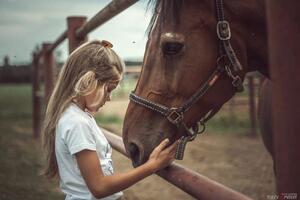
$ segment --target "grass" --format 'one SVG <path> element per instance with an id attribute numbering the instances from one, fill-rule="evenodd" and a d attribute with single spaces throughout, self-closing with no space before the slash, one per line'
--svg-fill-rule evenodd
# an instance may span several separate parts
<path id="1" fill-rule="evenodd" d="M 123 119 L 115 115 L 104 115 L 100 114 L 102 115 L 97 115 L 96 114 L 95 119 L 98 125 L 105 128 L 117 133 L 120 133 L 120 130 L 122 130 L 123 123 Z"/>
<path id="2" fill-rule="evenodd" d="M 237 117 L 237 114 L 230 115 L 227 111 L 223 109 L 215 116 L 207 122 L 207 131 L 211 133 L 222 134 L 245 134 L 249 133 L 250 127 L 250 122 L 248 114 L 245 112 L 239 113 Z"/>
<path id="3" fill-rule="evenodd" d="M 107 116 L 99 115 L 101 116 L 97 116 L 95 119 L 97 123 L 104 124 L 118 124 L 122 123 L 122 119 L 115 115 L 111 115 Z"/>
<path id="4" fill-rule="evenodd" d="M 43 165 L 43 153 L 41 150 L 41 146 L 40 141 L 32 139 L 32 121 L 31 116 L 32 114 L 31 89 L 30 85 L 24 84 L 20 85 L 0 85 L 0 92 L 1 96 L 0 101 L 0 200 L 13 200 L 20 199 L 24 200 L 57 199 L 64 199 L 64 195 L 59 192 L 57 187 L 59 185 L 53 181 L 49 181 L 40 175 L 39 175 Z"/>
<path id="5" fill-rule="evenodd" d="M 29 85 L 25 84 L 9 84 L 7 85 L 1 85 L 0 88 L 0 92 L 1 96 L 0 101 L 0 115 L 1 119 L 10 118 L 16 119 L 29 118 L 31 117 L 32 109 L 31 92 L 31 88 Z"/>

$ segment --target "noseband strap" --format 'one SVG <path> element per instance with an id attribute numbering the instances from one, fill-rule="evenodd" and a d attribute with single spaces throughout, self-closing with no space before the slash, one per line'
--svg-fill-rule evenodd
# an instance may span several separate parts
<path id="1" fill-rule="evenodd" d="M 196 123 L 189 128 L 184 120 L 184 115 L 194 104 L 200 100 L 215 83 L 224 72 L 226 72 L 226 75 L 232 80 L 232 84 L 238 93 L 239 92 L 243 91 L 243 87 L 241 78 L 233 73 L 234 72 L 242 71 L 242 67 L 230 43 L 231 33 L 229 24 L 224 18 L 223 4 L 223 0 L 215 0 L 217 23 L 217 34 L 220 44 L 220 55 L 217 61 L 217 67 L 209 77 L 194 94 L 179 107 L 169 107 L 156 103 L 150 101 L 137 95 L 133 92 L 130 92 L 129 99 L 137 104 L 159 113 L 178 128 L 184 130 L 185 134 L 180 140 L 176 152 L 176 159 L 182 160 L 184 155 L 184 150 L 187 142 L 194 140 L 197 135 L 205 131 L 205 122 L 209 120 L 215 114 L 219 111 L 220 107 L 214 108 L 209 112 L 209 114 Z M 222 62 L 225 60 L 227 62 Z"/>

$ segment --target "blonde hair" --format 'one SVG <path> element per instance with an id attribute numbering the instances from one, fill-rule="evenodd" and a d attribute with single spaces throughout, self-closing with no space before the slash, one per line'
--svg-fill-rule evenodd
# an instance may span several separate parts
<path id="1" fill-rule="evenodd" d="M 118 55 L 108 46 L 103 42 L 96 40 L 89 42 L 82 45 L 72 52 L 61 70 L 57 82 L 49 99 L 46 110 L 42 133 L 43 133 L 43 143 L 47 156 L 46 165 L 43 174 L 49 178 L 58 177 L 58 168 L 55 153 L 55 134 L 56 126 L 61 115 L 64 111 L 76 97 L 87 95 L 94 91 L 98 84 L 102 84 L 108 81 L 116 81 L 120 79 L 124 71 L 125 65 Z"/>

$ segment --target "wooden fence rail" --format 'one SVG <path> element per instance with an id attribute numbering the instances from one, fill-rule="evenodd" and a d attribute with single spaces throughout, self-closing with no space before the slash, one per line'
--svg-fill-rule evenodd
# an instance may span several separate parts
<path id="1" fill-rule="evenodd" d="M 89 33 L 96 28 L 100 26 L 121 12 L 132 5 L 138 1 L 139 0 L 120 0 L 116 1 L 113 1 L 104 8 L 101 10 L 85 24 L 76 31 L 76 36 L 79 38 L 86 36 Z"/>

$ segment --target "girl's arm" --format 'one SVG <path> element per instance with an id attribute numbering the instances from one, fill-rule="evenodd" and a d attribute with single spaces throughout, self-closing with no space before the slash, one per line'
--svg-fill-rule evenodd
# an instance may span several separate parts
<path id="1" fill-rule="evenodd" d="M 79 152 L 75 154 L 79 168 L 84 179 L 89 189 L 93 195 L 97 198 L 102 198 L 123 190 L 129 187 L 142 179 L 167 166 L 174 160 L 175 151 L 177 142 L 176 142 L 165 149 L 168 143 L 168 139 L 166 139 L 157 146 L 153 151 L 150 156 L 148 161 L 144 164 L 125 173 L 120 173 L 108 176 L 104 176 L 96 151 L 84 150 Z"/>

